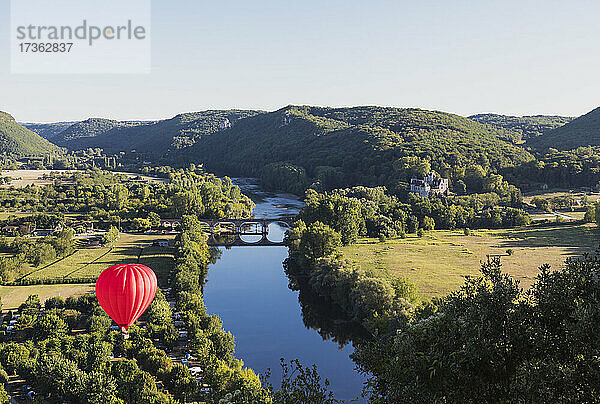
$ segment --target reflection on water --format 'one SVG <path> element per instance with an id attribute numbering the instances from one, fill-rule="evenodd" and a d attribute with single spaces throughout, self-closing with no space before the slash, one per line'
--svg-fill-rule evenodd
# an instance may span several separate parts
<path id="1" fill-rule="evenodd" d="M 236 337 L 236 355 L 244 360 L 245 364 L 260 373 L 272 369 L 272 384 L 279 385 L 281 374 L 279 362 L 281 357 L 287 360 L 298 358 L 305 365 L 316 364 L 322 377 L 328 378 L 338 398 L 347 399 L 359 396 L 364 378 L 354 371 L 354 364 L 348 356 L 354 351 L 347 336 L 330 342 L 322 340 L 335 329 L 326 327 L 323 333 L 313 330 L 324 324 L 335 324 L 327 319 L 321 324 L 318 315 L 304 304 L 300 308 L 297 291 L 288 289 L 288 279 L 282 268 L 282 262 L 287 256 L 287 247 L 276 247 L 245 246 L 241 247 L 220 248 L 222 254 L 219 260 L 209 268 L 208 281 L 204 288 L 204 299 L 208 311 L 220 315 L 226 329 Z M 302 310 L 307 310 L 303 318 Z M 340 348 L 338 342 L 344 343 Z"/>
<path id="2" fill-rule="evenodd" d="M 335 304 L 312 292 L 310 288 L 304 287 L 299 290 L 299 300 L 301 307 L 302 318 L 305 326 L 314 330 L 320 335 L 324 341 L 331 341 L 337 343 L 341 349 L 353 341 L 358 342 L 368 338 L 368 333 L 360 323 L 348 318 L 344 312 L 338 308 Z"/>
<path id="3" fill-rule="evenodd" d="M 240 247 L 220 247 L 221 256 L 209 269 L 207 283 L 204 288 L 204 301 L 209 312 L 218 314 L 222 318 L 225 328 L 236 337 L 236 355 L 244 360 L 246 365 L 262 373 L 268 369 L 272 371 L 271 382 L 277 386 L 281 379 L 280 358 L 298 359 L 305 365 L 316 364 L 322 377 L 328 379 L 337 398 L 346 400 L 359 397 L 364 380 L 363 376 L 354 371 L 355 366 L 349 356 L 353 351 L 351 340 L 363 337 L 361 326 L 346 320 L 335 308 L 306 291 L 300 293 L 288 287 L 289 280 L 285 274 L 282 263 L 287 256 L 287 247 L 244 246 Z M 233 179 L 256 203 L 255 218 L 277 218 L 295 215 L 302 206 L 302 201 L 288 195 L 274 194 L 262 191 L 249 179 Z M 282 241 L 285 234 L 285 228 L 276 224 L 270 224 L 268 238 L 272 241 Z M 262 236 L 241 236 L 250 240 Z"/>

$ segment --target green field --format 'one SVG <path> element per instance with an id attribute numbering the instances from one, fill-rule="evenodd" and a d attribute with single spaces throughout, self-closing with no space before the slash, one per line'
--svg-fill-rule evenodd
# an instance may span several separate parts
<path id="1" fill-rule="evenodd" d="M 106 268 L 112 265 L 124 263 L 140 263 L 150 266 L 156 273 L 169 272 L 173 261 L 172 251 L 170 248 L 152 247 L 154 241 L 160 239 L 174 240 L 174 235 L 153 235 L 121 233 L 118 240 L 111 247 L 85 248 L 78 249 L 71 255 L 37 269 L 32 267 L 23 279 L 53 279 L 61 277 L 66 279 L 75 278 L 93 277 L 97 276 Z"/>
<path id="2" fill-rule="evenodd" d="M 540 190 L 536 191 L 528 192 L 523 195 L 523 201 L 529 203 L 536 197 L 542 197 L 546 199 L 550 199 L 556 197 L 572 196 L 576 199 L 581 199 L 585 195 L 586 195 L 590 203 L 598 201 L 600 198 L 600 194 L 597 193 L 589 194 L 578 191 L 580 190 L 557 189 L 552 189 L 548 190 Z"/>
<path id="3" fill-rule="evenodd" d="M 427 232 L 422 239 L 410 234 L 404 239 L 398 238 L 382 243 L 375 239 L 362 239 L 356 244 L 342 248 L 344 255 L 358 262 L 363 270 L 369 271 L 378 276 L 403 276 L 412 280 L 418 287 L 421 294 L 427 297 L 443 295 L 460 287 L 467 275 L 479 275 L 480 261 L 485 261 L 488 254 L 501 255 L 503 270 L 510 274 L 526 288 L 534 282 L 540 265 L 547 263 L 556 268 L 561 266 L 567 257 L 578 256 L 594 250 L 598 247 L 599 233 L 595 226 L 578 224 L 543 227 L 531 227 L 507 230 L 486 230 L 472 231 L 468 237 L 461 231 L 451 231 L 439 230 Z M 514 251 L 511 257 L 507 253 L 508 248 Z"/>

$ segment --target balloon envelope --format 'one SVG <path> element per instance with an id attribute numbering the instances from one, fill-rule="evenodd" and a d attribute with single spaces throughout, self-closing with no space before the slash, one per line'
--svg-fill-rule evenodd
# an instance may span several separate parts
<path id="1" fill-rule="evenodd" d="M 99 303 L 105 311 L 121 328 L 124 332 L 141 316 L 151 303 L 155 296 L 157 287 L 157 279 L 155 274 L 149 267 L 139 264 L 120 264 L 105 269 L 100 275 L 96 283 L 96 295 Z"/>

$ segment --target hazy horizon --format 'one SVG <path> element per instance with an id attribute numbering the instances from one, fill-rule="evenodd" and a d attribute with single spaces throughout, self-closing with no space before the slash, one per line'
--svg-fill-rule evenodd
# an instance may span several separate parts
<path id="1" fill-rule="evenodd" d="M 168 3 L 152 2 L 152 73 L 136 75 L 11 75 L 8 57 L 9 27 L 9 2 L 0 2 L 0 50 L 6 57 L 0 59 L 0 109 L 13 115 L 18 121 L 37 122 L 76 121 L 94 117 L 122 120 L 152 120 L 169 118 L 179 113 L 212 109 L 256 109 L 272 111 L 287 105 L 347 106 L 372 105 L 419 108 L 453 113 L 465 116 L 482 113 L 579 116 L 597 107 L 600 84 L 595 78 L 600 66 L 600 54 L 597 50 L 598 27 L 595 18 L 600 12 L 600 4 L 592 1 L 558 2 L 521 1 L 491 2 L 450 1 L 439 5 L 435 3 L 334 1 L 326 2 L 309 1 L 289 4 L 273 1 L 210 3 L 176 0 Z"/>

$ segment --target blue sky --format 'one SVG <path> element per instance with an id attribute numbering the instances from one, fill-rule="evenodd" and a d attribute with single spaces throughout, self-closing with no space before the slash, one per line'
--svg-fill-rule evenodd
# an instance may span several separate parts
<path id="1" fill-rule="evenodd" d="M 511 114 L 551 114 L 580 115 L 600 105 L 598 73 L 600 69 L 600 2 L 590 1 L 404 1 L 305 0 L 301 1 L 152 1 L 152 73 L 143 75 L 11 75 L 8 57 L 9 27 L 9 0 L 0 0 L 0 108 L 22 121 L 50 121 L 83 119 L 92 116 L 120 119 L 153 119 L 169 117 L 181 112 L 220 108 L 247 108 L 273 110 L 289 104 L 304 104 L 329 106 L 380 105 L 434 109 L 466 115 L 487 112 Z"/>

